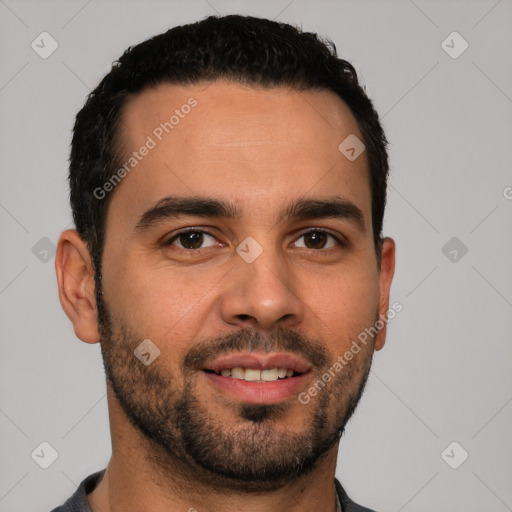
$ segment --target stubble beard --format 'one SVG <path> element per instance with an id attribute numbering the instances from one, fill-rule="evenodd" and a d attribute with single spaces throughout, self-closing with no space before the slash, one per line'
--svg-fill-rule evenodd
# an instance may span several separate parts
<path id="1" fill-rule="evenodd" d="M 210 354 L 236 350 L 291 351 L 307 358 L 314 363 L 315 383 L 332 365 L 333 357 L 328 354 L 323 346 L 293 331 L 278 329 L 265 339 L 258 332 L 246 330 L 213 341 L 209 340 L 194 345 L 184 359 L 181 386 L 176 375 L 163 368 L 158 359 L 148 366 L 143 365 L 134 355 L 134 351 L 143 339 L 131 330 L 126 322 L 119 322 L 112 319 L 99 292 L 98 319 L 101 336 L 101 347 L 107 381 L 130 423 L 142 434 L 140 438 L 146 458 L 164 480 L 178 474 L 186 481 L 199 482 L 216 490 L 223 489 L 248 493 L 258 493 L 277 489 L 312 472 L 318 465 L 336 446 L 363 393 L 371 365 L 373 347 L 368 344 L 367 351 L 358 354 L 360 364 L 348 365 L 306 405 L 288 401 L 276 404 L 240 404 L 236 412 L 240 420 L 229 426 L 223 424 L 203 406 L 194 386 L 197 375 L 189 366 Z M 289 409 L 306 406 L 310 410 L 301 432 L 290 433 L 279 428 L 279 419 L 294 413 Z"/>

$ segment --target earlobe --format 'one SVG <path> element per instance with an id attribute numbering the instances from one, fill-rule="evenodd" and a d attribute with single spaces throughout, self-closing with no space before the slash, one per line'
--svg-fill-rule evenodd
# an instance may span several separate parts
<path id="1" fill-rule="evenodd" d="M 86 244 L 75 230 L 66 230 L 61 234 L 58 244 L 55 262 L 60 302 L 66 314 L 73 324 L 76 336 L 83 341 L 89 343 L 97 343 L 100 339 L 97 322 L 97 312 L 95 296 L 94 271 L 92 265 L 92 260 Z"/>
<path id="2" fill-rule="evenodd" d="M 375 350 L 379 350 L 383 348 L 386 339 L 387 323 L 387 316 L 389 309 L 389 300 L 390 290 L 395 268 L 395 243 L 393 239 L 389 238 L 384 238 L 382 244 L 379 279 L 379 318 L 384 322 L 384 326 L 380 329 L 375 341 Z"/>

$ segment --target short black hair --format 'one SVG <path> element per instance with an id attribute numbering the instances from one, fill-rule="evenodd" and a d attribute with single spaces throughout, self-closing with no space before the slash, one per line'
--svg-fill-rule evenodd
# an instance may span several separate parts
<path id="1" fill-rule="evenodd" d="M 97 277 L 101 275 L 101 259 L 104 245 L 106 216 L 113 191 L 100 200 L 94 191 L 102 187 L 119 169 L 121 162 L 120 135 L 120 120 L 123 107 L 131 96 L 144 90 L 164 83 L 182 85 L 225 79 L 251 86 L 274 87 L 288 87 L 298 90 L 316 89 L 333 91 L 344 101 L 355 117 L 365 145 L 369 165 L 374 243 L 378 262 L 380 258 L 382 225 L 386 200 L 387 177 L 389 170 L 386 138 L 373 104 L 360 84 L 354 67 L 347 61 L 337 57 L 336 47 L 332 41 L 287 24 L 249 16 L 230 15 L 222 17 L 210 16 L 198 22 L 176 27 L 127 49 L 88 97 L 83 107 L 76 116 L 71 146 L 69 174 L 71 206 L 76 229 L 90 251 Z"/>

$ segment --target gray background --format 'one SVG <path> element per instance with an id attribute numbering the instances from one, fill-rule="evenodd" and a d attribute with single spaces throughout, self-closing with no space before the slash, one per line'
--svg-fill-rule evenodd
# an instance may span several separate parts
<path id="1" fill-rule="evenodd" d="M 389 140 L 392 169 L 385 232 L 397 240 L 397 269 L 390 300 L 402 303 L 404 309 L 391 321 L 386 347 L 376 355 L 366 393 L 342 441 L 337 474 L 353 499 L 382 511 L 512 511 L 512 372 L 511 316 L 512 308 L 512 125 L 512 0 L 448 1 L 407 0 L 314 2 L 282 0 L 252 2 L 211 0 L 177 1 L 38 1 L 0 0 L 0 102 L 1 178 L 0 201 L 1 255 L 0 278 L 1 345 L 0 370 L 0 511 L 5 512 L 47 511 L 67 498 L 86 475 L 105 467 L 111 452 L 103 369 L 98 345 L 91 346 L 78 341 L 57 300 L 53 248 L 61 231 L 71 224 L 66 177 L 71 125 L 86 96 L 125 48 L 177 24 L 194 21 L 215 12 L 252 14 L 294 23 L 334 39 L 341 55 L 354 63 L 382 117 Z M 43 60 L 30 46 L 46 30 L 60 45 L 51 56 Z M 47 470 L 38 465 L 52 455 L 40 442 L 47 441 L 59 454 Z M 455 30 L 470 46 L 458 58 L 465 42 L 458 36 L 447 37 Z"/>

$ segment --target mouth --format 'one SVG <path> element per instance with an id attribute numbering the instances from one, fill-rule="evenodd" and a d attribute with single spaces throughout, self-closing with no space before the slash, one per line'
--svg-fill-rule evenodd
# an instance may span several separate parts
<path id="1" fill-rule="evenodd" d="M 208 373 L 212 373 L 226 377 L 253 382 L 274 382 L 278 380 L 282 380 L 298 376 L 303 374 L 289 368 L 265 368 L 261 370 L 253 368 L 233 367 L 235 368 L 227 368 L 220 370 L 220 372 L 208 369 L 203 370 Z"/>
<path id="2" fill-rule="evenodd" d="M 206 381 L 218 391 L 225 393 L 239 401 L 256 404 L 267 404 L 280 402 L 297 396 L 309 381 L 312 365 L 303 359 L 291 354 L 271 354 L 240 353 L 218 358 L 201 369 Z"/>

